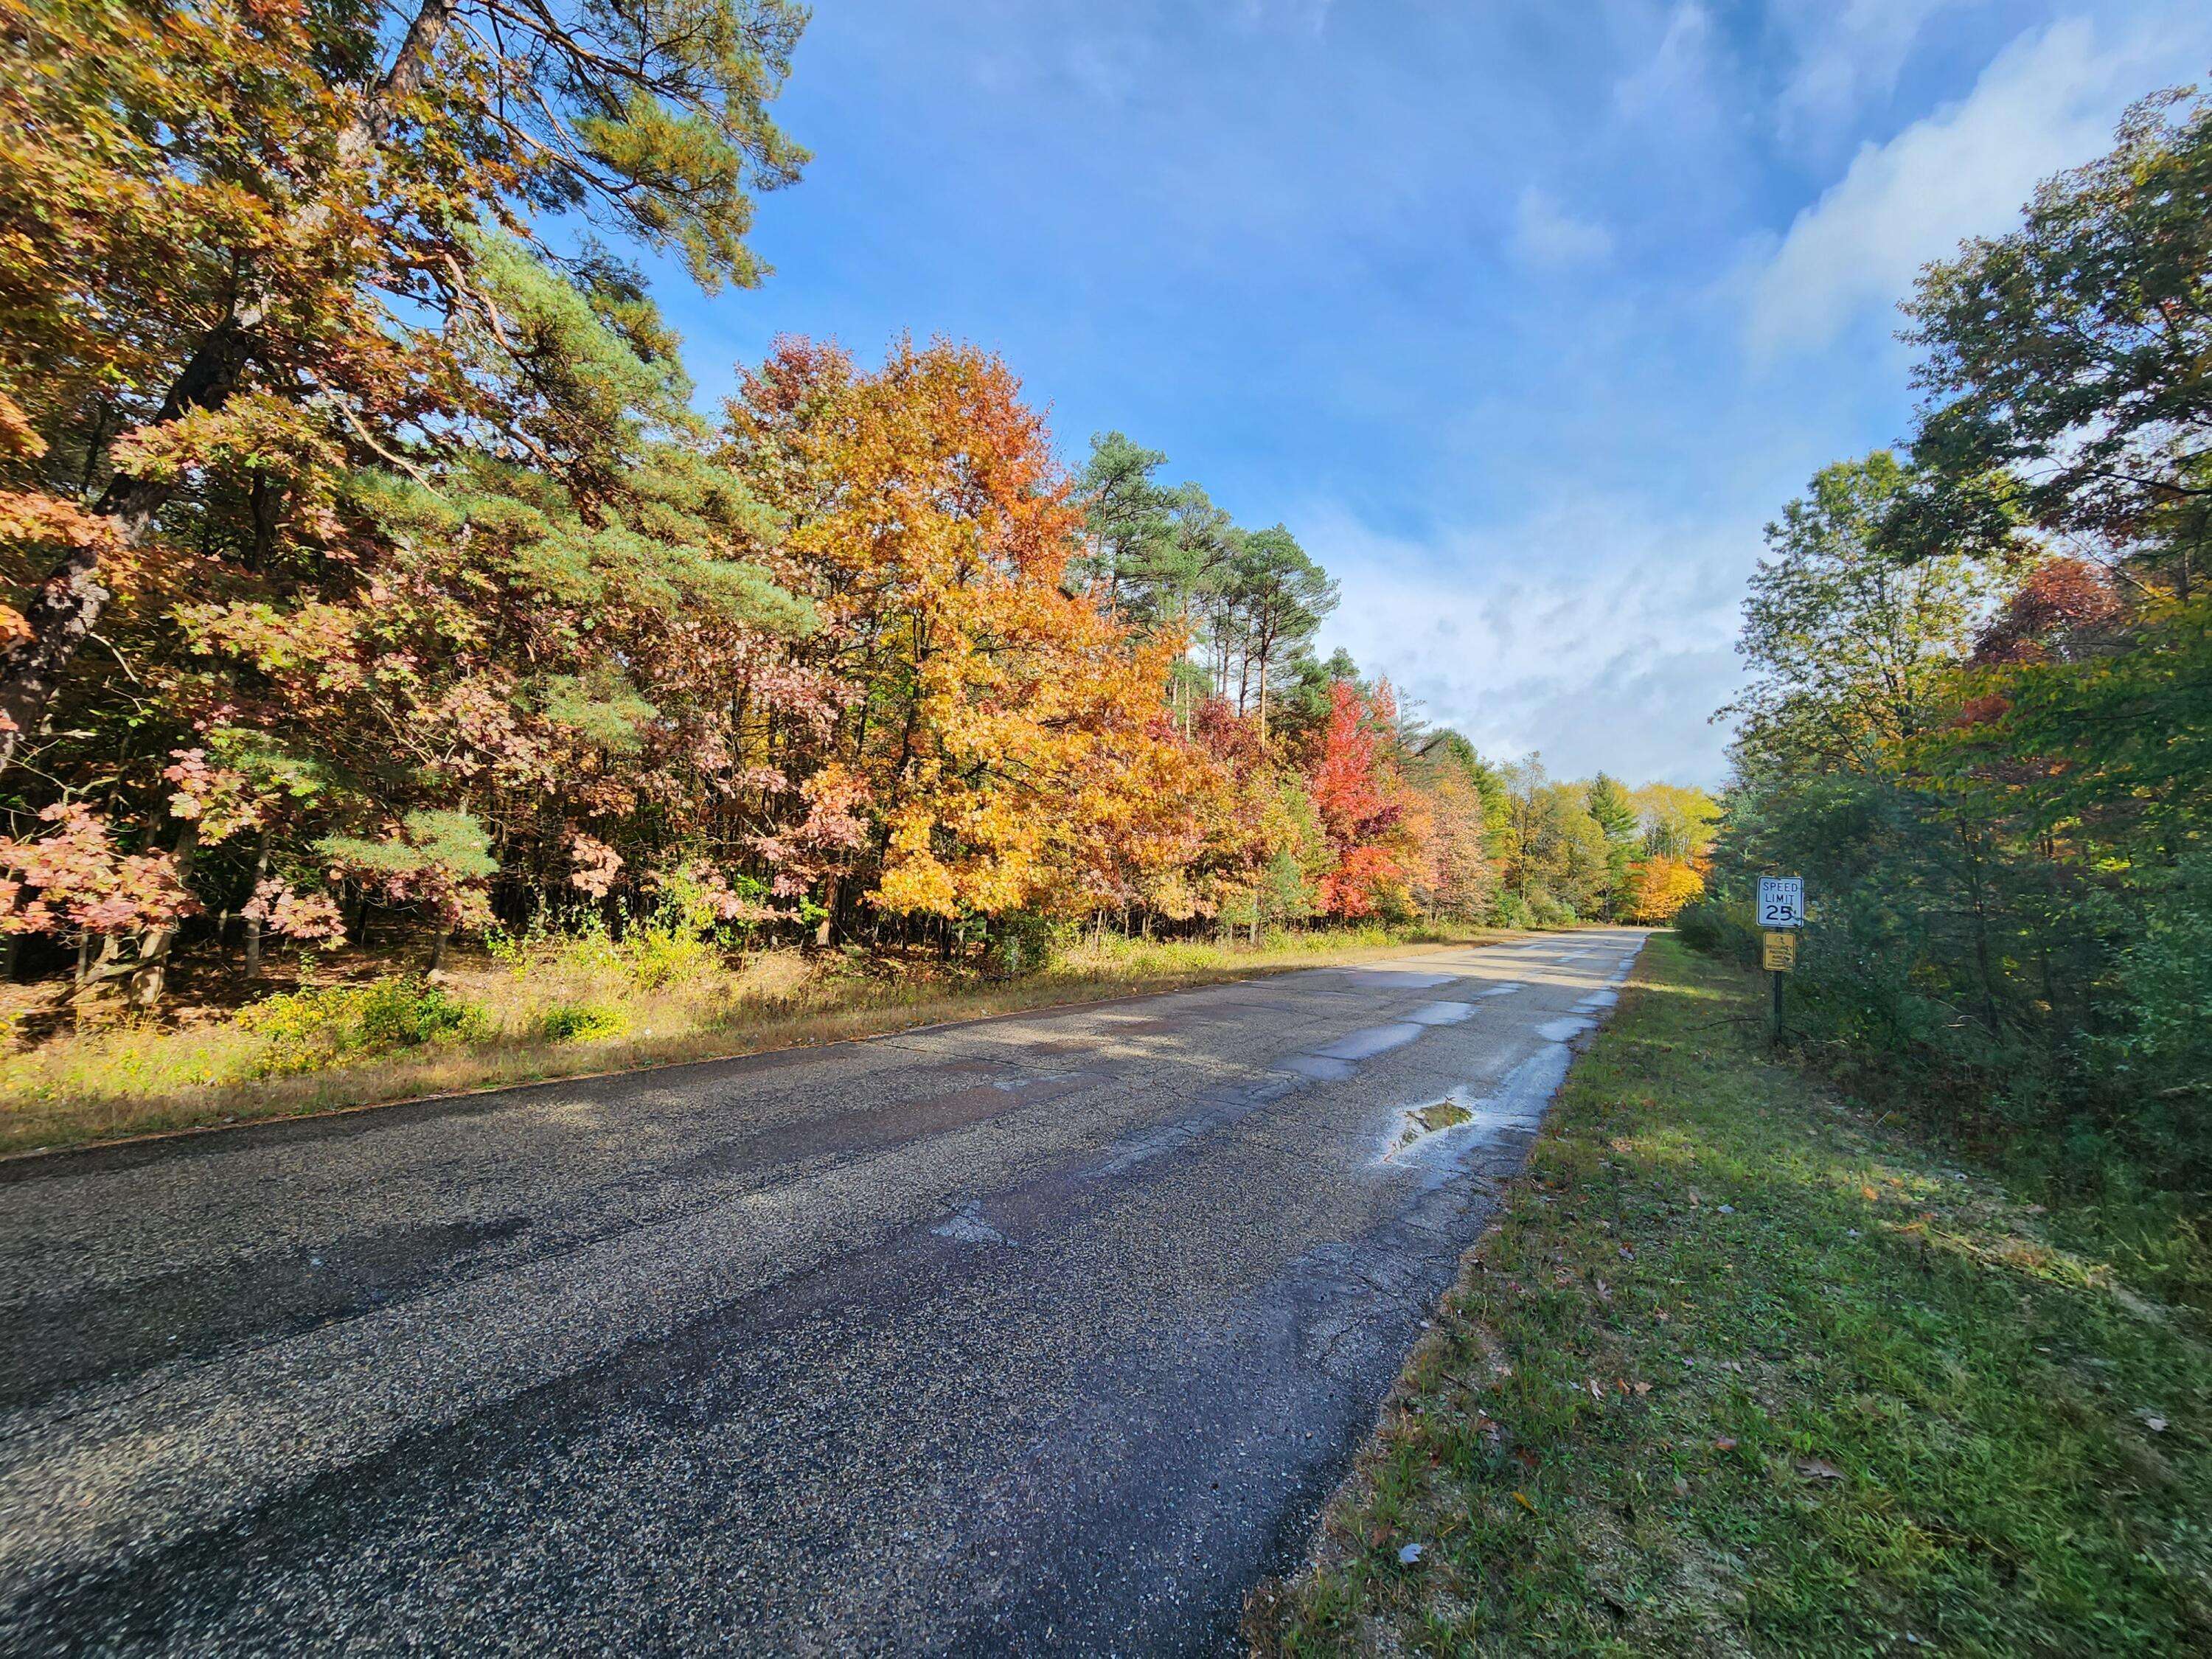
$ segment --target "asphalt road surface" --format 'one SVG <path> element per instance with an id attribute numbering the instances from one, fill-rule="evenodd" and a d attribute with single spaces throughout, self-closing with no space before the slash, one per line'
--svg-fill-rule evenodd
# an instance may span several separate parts
<path id="1" fill-rule="evenodd" d="M 1423 1322 L 1521 1158 L 1581 1034 L 1603 1016 L 1644 936 L 1624 928 L 1467 948 L 738 1060 L 0 1166 L 0 1650 L 12 1653 L 1158 1652 L 1227 1650 L 1249 1584 L 1292 1564 Z"/>

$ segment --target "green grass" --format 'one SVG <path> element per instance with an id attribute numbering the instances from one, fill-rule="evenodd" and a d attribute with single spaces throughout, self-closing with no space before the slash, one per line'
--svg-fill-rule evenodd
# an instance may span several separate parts
<path id="1" fill-rule="evenodd" d="M 1261 1652 L 2160 1654 L 2212 1651 L 2212 1351 L 2197 1314 L 2153 1300 L 2110 1265 L 2054 1241 L 2081 1236 L 1759 1052 L 1755 981 L 1656 936 L 1616 1018 L 1576 1066 L 1546 1134 L 1411 1362 L 1356 1473 L 1328 1512 L 1314 1565 L 1254 1596 L 1247 1629 Z"/>

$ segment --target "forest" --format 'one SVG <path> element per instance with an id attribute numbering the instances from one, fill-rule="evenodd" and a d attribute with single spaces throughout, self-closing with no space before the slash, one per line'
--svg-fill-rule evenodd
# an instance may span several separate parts
<path id="1" fill-rule="evenodd" d="M 2172 1248 L 2202 1255 L 2196 1223 L 2212 1172 L 2212 849 L 2204 839 L 2212 778 L 2212 106 L 2182 90 L 2137 105 L 2105 157 L 2044 184 L 2012 234 L 1970 242 L 1925 270 L 1906 308 L 1921 411 L 1908 447 L 1827 466 L 1769 529 L 1739 641 L 1749 681 L 1729 710 L 1738 732 L 1713 894 L 1683 913 L 1686 937 L 1752 959 L 1750 885 L 1760 873 L 1802 873 L 1811 913 L 1789 998 L 1794 1038 L 1814 1056 L 1934 1126 L 2078 1188 L 2164 1194 L 2180 1218 Z"/>
<path id="2" fill-rule="evenodd" d="M 647 929 L 737 959 L 775 946 L 891 953 L 1023 971 L 1077 935 L 1243 941 L 1331 924 L 1562 926 L 1583 917 L 1663 921 L 1698 892 L 1716 805 L 1694 789 L 1551 779 L 1535 759 L 1492 762 L 1316 638 L 1339 590 L 1285 526 L 1246 528 L 1119 432 L 1066 459 L 1007 365 L 967 344 L 898 339 L 872 362 L 834 343 L 785 338 L 705 412 L 638 260 L 670 260 L 727 305 L 769 276 L 748 244 L 756 197 L 798 184 L 808 157 L 771 116 L 805 15 L 785 0 L 684 0 L 648 8 L 428 0 L 399 15 L 346 0 L 121 6 L 104 0 L 0 0 L 0 545 L 11 603 L 0 610 L 0 890 L 15 1042 L 372 974 L 434 974 L 481 947 L 511 959 Z M 608 1022 L 587 1012 L 545 1030 L 589 1036 Z"/>

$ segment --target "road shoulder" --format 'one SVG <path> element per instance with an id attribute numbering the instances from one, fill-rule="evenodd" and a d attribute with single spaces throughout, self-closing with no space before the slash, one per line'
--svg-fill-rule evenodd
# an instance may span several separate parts
<path id="1" fill-rule="evenodd" d="M 1577 1065 L 1547 1130 L 1393 1392 L 1352 1477 L 1328 1506 L 1308 1567 L 1252 1596 L 1246 1632 L 1261 1653 L 1404 1651 L 2202 1651 L 2211 1637 L 2212 1355 L 2196 1316 L 2143 1297 L 2106 1264 L 2054 1243 L 2049 1218 L 1760 1054 L 1753 981 L 1655 935 L 1617 1014 Z"/>

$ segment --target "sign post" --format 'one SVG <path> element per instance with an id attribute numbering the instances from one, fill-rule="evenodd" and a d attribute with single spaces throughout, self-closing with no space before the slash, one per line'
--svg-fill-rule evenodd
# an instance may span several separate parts
<path id="1" fill-rule="evenodd" d="M 1798 930 L 1803 927 L 1803 882 L 1801 877 L 1762 877 L 1758 884 L 1758 915 L 1762 931 L 1762 965 L 1771 980 L 1770 1042 L 1778 1045 L 1784 1034 L 1784 975 L 1795 969 Z"/>

